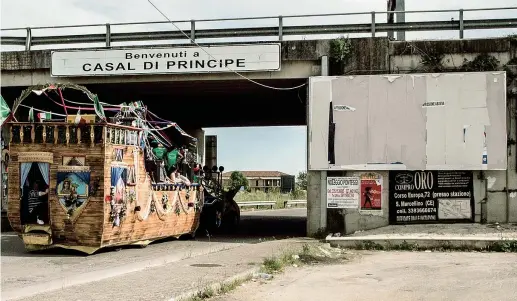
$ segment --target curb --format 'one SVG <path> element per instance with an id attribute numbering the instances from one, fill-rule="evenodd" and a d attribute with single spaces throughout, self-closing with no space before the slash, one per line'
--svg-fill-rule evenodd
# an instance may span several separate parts
<path id="1" fill-rule="evenodd" d="M 178 296 L 168 299 L 168 301 L 182 301 L 187 300 L 199 294 L 208 289 L 212 289 L 214 291 L 218 291 L 225 284 L 229 284 L 236 281 L 242 281 L 244 282 L 252 278 L 254 274 L 259 272 L 261 268 L 256 267 L 228 278 L 221 281 L 212 283 L 198 288 L 182 294 Z"/>
<path id="2" fill-rule="evenodd" d="M 412 244 L 417 246 L 420 248 L 439 248 L 445 246 L 451 248 L 464 249 L 462 248 L 484 249 L 497 243 L 508 242 L 512 242 L 517 240 L 513 238 L 491 237 L 417 237 L 415 236 L 389 237 L 336 237 L 327 236 L 325 241 L 335 247 L 352 248 L 356 248 L 362 244 L 373 244 L 385 247 L 390 247 L 407 244 Z"/>

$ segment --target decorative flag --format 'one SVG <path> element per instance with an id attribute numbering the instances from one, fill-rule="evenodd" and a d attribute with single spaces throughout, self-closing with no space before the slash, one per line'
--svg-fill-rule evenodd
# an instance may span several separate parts
<path id="1" fill-rule="evenodd" d="M 29 115 L 28 118 L 29 122 L 32 122 L 30 123 L 34 122 L 34 110 L 32 106 L 29 111 Z"/>
<path id="2" fill-rule="evenodd" d="M 75 119 L 75 123 L 76 125 L 80 123 L 81 121 L 80 107 L 79 110 L 77 112 Z"/>
<path id="3" fill-rule="evenodd" d="M 41 113 L 37 113 L 37 118 L 38 116 L 39 120 L 43 121 L 44 120 L 50 120 L 52 117 L 50 112 L 39 112 Z"/>
<path id="4" fill-rule="evenodd" d="M 39 96 L 43 94 L 47 89 L 46 87 L 45 89 L 39 90 L 32 90 L 32 92 Z"/>
<path id="5" fill-rule="evenodd" d="M 9 116 L 11 111 L 7 104 L 1 95 L 0 96 L 0 125 L 1 125 L 7 120 Z"/>
<path id="6" fill-rule="evenodd" d="M 97 95 L 94 95 L 94 100 L 93 98 L 95 113 L 96 111 L 97 116 L 99 116 L 101 120 L 105 120 L 106 118 L 103 108 L 103 107 L 98 98 Z"/>

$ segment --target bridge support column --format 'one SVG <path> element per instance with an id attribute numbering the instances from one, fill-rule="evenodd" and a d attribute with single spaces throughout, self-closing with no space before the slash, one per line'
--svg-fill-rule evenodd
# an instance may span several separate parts
<path id="1" fill-rule="evenodd" d="M 317 236 L 326 231 L 327 225 L 326 191 L 327 187 L 326 183 L 327 175 L 327 171 L 315 171 L 307 170 L 307 236 Z M 307 166 L 309 170 L 310 144 L 310 139 L 309 130 L 310 126 L 309 109 L 309 99 L 307 103 Z M 329 60 L 328 56 L 321 56 L 321 76 L 329 76 Z"/>
<path id="2" fill-rule="evenodd" d="M 307 174 L 307 236 L 312 236 L 326 232 L 327 222 L 326 195 L 326 185 L 327 171 L 308 171 Z"/>

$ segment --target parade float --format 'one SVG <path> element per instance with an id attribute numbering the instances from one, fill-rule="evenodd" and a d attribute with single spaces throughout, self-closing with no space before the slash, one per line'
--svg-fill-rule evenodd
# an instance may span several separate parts
<path id="1" fill-rule="evenodd" d="M 203 189 L 196 174 L 199 170 L 195 157 L 195 139 L 187 134 L 176 124 L 162 119 L 150 112 L 142 102 L 117 105 L 100 102 L 97 96 L 81 86 L 75 85 L 55 84 L 29 87 L 14 102 L 8 120 L 1 127 L 8 127 L 9 162 L 7 215 L 13 230 L 18 233 L 29 251 L 59 247 L 76 250 L 89 254 L 106 247 L 137 244 L 144 246 L 155 240 L 186 235 L 194 236 L 198 226 L 203 203 Z M 165 172 L 164 163 L 156 155 L 161 148 L 172 153 L 180 153 L 183 159 L 175 165 L 179 170 L 173 180 Z M 30 107 L 23 102 L 27 97 L 38 98 L 38 106 Z M 76 99 L 70 100 L 63 96 L 69 91 L 82 96 L 82 102 Z M 28 110 L 28 121 L 19 121 L 14 117 L 20 117 L 19 109 Z M 58 113 L 48 111 L 51 106 L 63 109 Z"/>

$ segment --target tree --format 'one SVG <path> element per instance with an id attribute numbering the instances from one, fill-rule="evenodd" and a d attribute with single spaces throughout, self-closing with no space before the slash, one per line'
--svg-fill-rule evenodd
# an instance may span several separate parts
<path id="1" fill-rule="evenodd" d="M 228 189 L 234 191 L 239 191 L 244 186 L 244 190 L 248 189 L 249 184 L 247 179 L 242 173 L 238 171 L 235 171 L 231 173 L 228 185 Z"/>
<path id="2" fill-rule="evenodd" d="M 307 172 L 303 171 L 301 172 L 299 172 L 299 173 L 296 180 L 296 184 L 299 189 L 303 190 L 307 190 Z"/>

